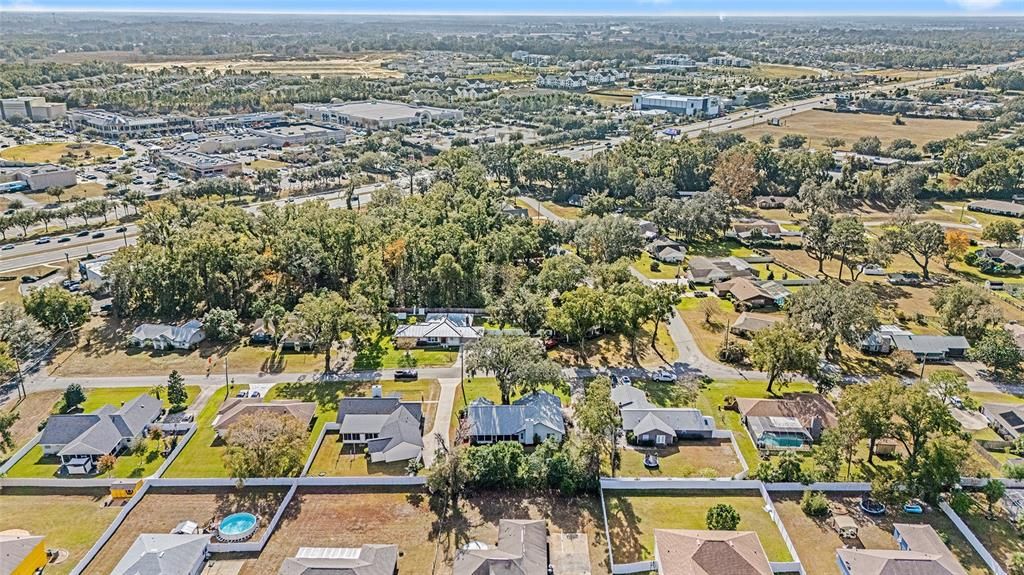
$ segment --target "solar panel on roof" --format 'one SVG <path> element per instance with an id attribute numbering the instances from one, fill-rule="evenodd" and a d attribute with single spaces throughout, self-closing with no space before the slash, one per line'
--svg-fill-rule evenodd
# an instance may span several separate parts
<path id="1" fill-rule="evenodd" d="M 1016 428 L 1020 426 L 1024 425 L 1024 420 L 1022 420 L 1018 414 L 1012 411 L 1008 411 L 1000 414 L 1003 419 L 1012 427 Z"/>

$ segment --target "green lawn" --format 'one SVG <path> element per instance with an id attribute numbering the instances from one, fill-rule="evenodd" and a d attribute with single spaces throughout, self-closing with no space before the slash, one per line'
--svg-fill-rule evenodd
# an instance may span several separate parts
<path id="1" fill-rule="evenodd" d="M 177 478 L 216 477 L 227 477 L 228 473 L 223 462 L 226 445 L 217 437 L 212 425 L 217 413 L 225 398 L 225 386 L 222 386 L 209 400 L 196 418 L 197 431 L 175 460 L 164 473 L 164 477 Z M 233 397 L 239 390 L 248 389 L 247 385 L 232 386 L 226 396 Z"/>
<path id="2" fill-rule="evenodd" d="M 702 478 L 731 477 L 743 470 L 730 442 L 725 440 L 682 440 L 675 445 L 658 448 L 626 448 L 620 450 L 620 466 L 616 474 L 620 477 L 673 477 Z M 659 458 L 659 466 L 655 469 L 649 469 L 644 464 L 644 453 L 655 452 Z"/>
<path id="3" fill-rule="evenodd" d="M 730 256 L 743 257 L 747 257 L 755 255 L 752 250 L 743 246 L 739 241 L 731 238 L 722 238 L 714 241 L 697 243 L 692 243 L 687 246 L 687 251 L 688 255 L 696 255 L 708 257 L 726 257 Z"/>
<path id="4" fill-rule="evenodd" d="M 340 440 L 338 433 L 329 433 L 325 437 L 308 472 L 309 476 L 401 476 L 406 475 L 407 461 L 388 463 L 371 463 L 365 453 L 365 449 L 361 447 L 357 450 L 350 446 L 346 447 Z"/>
<path id="5" fill-rule="evenodd" d="M 655 261 L 646 251 L 642 251 L 639 257 L 634 264 L 635 268 L 646 277 L 653 279 L 673 279 L 684 276 L 678 265 Z M 659 271 L 654 271 L 650 268 L 652 263 L 656 263 L 659 267 Z"/>
<path id="6" fill-rule="evenodd" d="M 119 408 L 122 403 L 129 401 L 142 394 L 151 392 L 151 388 L 143 387 L 124 387 L 122 388 L 85 388 L 86 400 L 81 406 L 83 413 L 89 413 L 106 405 L 112 405 Z M 199 385 L 185 386 L 188 394 L 187 404 L 191 405 L 200 391 Z M 171 407 L 165 392 L 161 392 L 161 399 L 165 408 Z"/>
<path id="7" fill-rule="evenodd" d="M 423 367 L 447 367 L 453 365 L 458 355 L 457 350 L 432 349 L 418 348 L 406 351 L 395 348 L 391 337 L 387 336 L 378 339 L 368 344 L 356 355 L 354 365 L 355 369 L 385 369 Z"/>
<path id="8" fill-rule="evenodd" d="M 779 531 L 768 513 L 764 511 L 764 501 L 758 493 L 753 491 L 672 491 L 635 492 L 625 491 L 605 491 L 608 517 L 608 526 L 616 563 L 627 563 L 653 559 L 655 529 L 706 529 L 706 513 L 711 506 L 720 503 L 731 505 L 739 512 L 741 518 L 738 531 L 754 531 L 758 536 L 769 560 L 773 562 L 787 562 L 792 558 Z"/>

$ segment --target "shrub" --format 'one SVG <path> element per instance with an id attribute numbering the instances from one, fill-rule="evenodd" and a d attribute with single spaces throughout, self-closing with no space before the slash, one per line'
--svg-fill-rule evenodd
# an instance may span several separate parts
<path id="1" fill-rule="evenodd" d="M 748 352 L 747 347 L 735 342 L 729 342 L 721 345 L 718 350 L 718 359 L 723 362 L 728 363 L 741 363 L 747 360 Z"/>
<path id="2" fill-rule="evenodd" d="M 916 363 L 916 359 L 912 352 L 904 350 L 899 350 L 892 354 L 892 363 L 894 371 L 902 373 L 910 371 Z"/>
<path id="3" fill-rule="evenodd" d="M 706 516 L 706 525 L 708 529 L 714 530 L 735 531 L 740 522 L 740 516 L 736 509 L 731 505 L 719 503 L 714 505 L 708 509 Z"/>
<path id="4" fill-rule="evenodd" d="M 801 501 L 801 508 L 806 515 L 813 517 L 826 517 L 830 515 L 829 500 L 820 492 L 804 491 Z"/>
<path id="5" fill-rule="evenodd" d="M 656 272 L 660 271 L 660 263 L 656 261 L 652 261 L 649 267 L 651 272 Z"/>

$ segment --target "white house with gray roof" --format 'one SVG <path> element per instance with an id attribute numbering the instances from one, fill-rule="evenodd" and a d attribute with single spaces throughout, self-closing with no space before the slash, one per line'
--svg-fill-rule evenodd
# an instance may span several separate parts
<path id="1" fill-rule="evenodd" d="M 150 425 L 158 419 L 162 411 L 161 401 L 145 393 L 117 408 L 108 404 L 89 414 L 52 415 L 48 420 L 39 441 L 44 455 L 60 457 L 64 472 L 73 475 L 89 474 L 94 472 L 96 462 L 101 456 L 120 452 L 146 433 Z"/>
<path id="2" fill-rule="evenodd" d="M 198 575 L 204 567 L 210 535 L 206 534 L 140 534 L 112 571 L 111 575 Z"/>
<path id="3" fill-rule="evenodd" d="M 286 558 L 278 571 L 278 575 L 391 575 L 396 572 L 399 553 L 397 545 L 390 544 L 365 544 L 358 548 L 326 548 L 300 547 L 295 557 Z"/>
<path id="4" fill-rule="evenodd" d="M 129 342 L 132 346 L 145 348 L 149 347 L 160 350 L 173 349 L 193 349 L 206 338 L 201 321 L 194 319 L 179 326 L 175 326 L 163 324 L 140 324 L 131 334 Z"/>
<path id="5" fill-rule="evenodd" d="M 397 398 L 376 397 L 345 397 L 340 400 L 338 410 L 339 437 L 344 444 L 365 445 L 372 462 L 393 462 L 419 459 L 424 445 L 422 437 L 424 421 L 422 413 L 422 405 L 417 402 L 404 402 Z M 375 386 L 375 394 L 380 393 Z"/>
<path id="6" fill-rule="evenodd" d="M 627 432 L 627 439 L 631 442 L 644 445 L 670 445 L 681 439 L 710 439 L 715 431 L 714 418 L 703 415 L 699 410 L 691 408 L 660 408 L 649 402 L 645 392 L 630 385 L 619 385 L 611 390 L 612 399 L 620 409 L 623 429 Z"/>
<path id="7" fill-rule="evenodd" d="M 498 405 L 485 398 L 477 398 L 467 408 L 467 418 L 469 429 L 469 441 L 474 444 L 486 444 L 502 441 L 517 441 L 524 445 L 532 445 L 553 438 L 557 441 L 561 441 L 565 433 L 565 425 L 560 398 L 546 391 L 536 391 L 519 399 L 508 405 Z"/>
<path id="8" fill-rule="evenodd" d="M 435 313 L 426 315 L 424 322 L 399 325 L 393 336 L 397 342 L 410 342 L 418 346 L 459 346 L 480 339 L 483 335 L 483 330 L 473 326 L 473 316 L 469 314 L 441 314 Z"/>
<path id="9" fill-rule="evenodd" d="M 515 520 L 503 519 L 499 522 L 497 546 L 492 548 L 480 545 L 471 545 L 459 550 L 456 555 L 453 568 L 454 575 L 546 575 L 548 571 L 548 542 L 546 522 L 542 520 Z"/>

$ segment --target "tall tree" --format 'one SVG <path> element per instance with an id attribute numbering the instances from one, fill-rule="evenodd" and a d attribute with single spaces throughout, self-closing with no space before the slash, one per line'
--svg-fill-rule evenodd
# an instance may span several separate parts
<path id="1" fill-rule="evenodd" d="M 621 424 L 618 407 L 612 399 L 611 394 L 611 383 L 609 378 L 601 376 L 588 383 L 582 400 L 575 410 L 575 419 L 578 426 L 591 437 L 594 443 L 599 446 L 601 451 L 607 454 L 613 477 L 617 464 L 617 434 Z"/>
<path id="2" fill-rule="evenodd" d="M 856 345 L 873 330 L 877 328 L 879 323 L 876 312 L 877 298 L 867 285 L 855 282 L 847 286 L 830 279 L 819 284 L 806 287 L 790 297 L 786 309 L 792 325 L 808 338 L 814 338 L 821 342 L 825 355 L 831 359 L 841 358 L 840 343 Z"/>
<path id="3" fill-rule="evenodd" d="M 800 332 L 783 321 L 756 333 L 751 346 L 750 359 L 755 368 L 765 372 L 768 378 L 767 393 L 773 393 L 773 386 L 778 383 L 784 386 L 789 383 L 792 374 L 797 373 L 812 377 L 817 371 L 818 366 L 819 350 L 816 342 L 806 340 Z"/>
<path id="4" fill-rule="evenodd" d="M 595 328 L 600 327 L 607 316 L 607 296 L 601 291 L 586 286 L 582 286 L 572 291 L 563 293 L 560 298 L 560 305 L 549 310 L 547 321 L 548 325 L 555 331 L 565 335 L 571 341 L 577 343 L 580 360 L 586 360 L 585 341 Z"/>
<path id="5" fill-rule="evenodd" d="M 929 266 L 931 259 L 944 253 L 946 247 L 944 230 L 938 223 L 928 221 L 918 222 L 908 219 L 883 232 L 883 237 L 889 244 L 894 252 L 902 252 L 912 259 L 921 269 L 925 280 L 930 279 Z"/>
<path id="6" fill-rule="evenodd" d="M 718 156 L 711 178 L 714 186 L 726 193 L 736 201 L 741 203 L 749 200 L 753 191 L 760 181 L 760 175 L 756 163 L 756 157 L 753 151 L 745 147 L 737 146 L 725 151 Z"/>
<path id="7" fill-rule="evenodd" d="M 823 266 L 825 261 L 832 257 L 832 249 L 834 245 L 832 239 L 832 229 L 834 225 L 834 220 L 830 213 L 822 211 L 817 211 L 812 213 L 803 229 L 802 245 L 807 254 L 818 263 L 817 269 L 819 274 L 824 274 Z"/>
<path id="8" fill-rule="evenodd" d="M 940 324 L 948 332 L 955 335 L 962 335 L 973 341 L 979 339 L 989 327 L 997 324 L 1001 321 L 1002 313 L 993 300 L 989 291 L 978 285 L 966 282 L 960 282 L 953 285 L 939 287 L 934 293 L 929 301 L 938 314 Z"/>
<path id="9" fill-rule="evenodd" d="M 183 406 L 187 403 L 188 397 L 183 378 L 177 370 L 172 370 L 169 375 L 166 386 L 167 396 L 168 400 L 172 407 L 178 407 Z"/>
<path id="10" fill-rule="evenodd" d="M 1021 233 L 1021 228 L 1018 223 L 1007 220 L 997 220 L 985 226 L 982 235 L 982 239 L 996 242 L 1000 248 L 1005 244 L 1012 244 L 1019 240 Z"/>
<path id="11" fill-rule="evenodd" d="M 305 449 L 308 436 L 308 431 L 298 419 L 286 414 L 252 414 L 243 416 L 228 428 L 225 440 L 228 446 L 225 456 L 225 462 L 232 477 L 242 480 L 255 477 L 286 477 L 296 474 L 302 467 L 305 457 Z"/>
<path id="12" fill-rule="evenodd" d="M 897 399 L 902 392 L 903 388 L 899 381 L 891 377 L 882 377 L 861 385 L 848 386 L 844 390 L 838 406 L 841 422 L 852 421 L 862 436 L 868 439 L 868 464 L 873 463 L 876 442 L 880 439 L 892 436 L 896 429 L 894 419 Z"/>
<path id="13" fill-rule="evenodd" d="M 547 358 L 543 346 L 537 339 L 525 336 L 511 335 L 487 335 L 467 347 L 465 360 L 467 369 L 472 372 L 480 370 L 492 373 L 497 380 L 501 394 L 502 404 L 509 404 L 514 393 L 529 393 L 544 385 L 562 385 L 561 370 L 559 366 Z"/>
<path id="14" fill-rule="evenodd" d="M 80 327 L 89 319 L 91 304 L 88 297 L 73 293 L 58 286 L 53 285 L 31 292 L 24 300 L 25 311 L 48 329 L 55 331 Z"/>
<path id="15" fill-rule="evenodd" d="M 1021 365 L 1024 360 L 1024 354 L 1010 333 L 1002 329 L 996 329 L 988 330 L 967 353 L 972 360 L 981 362 L 997 374 L 1010 373 L 1018 373 L 1021 369 Z"/>

